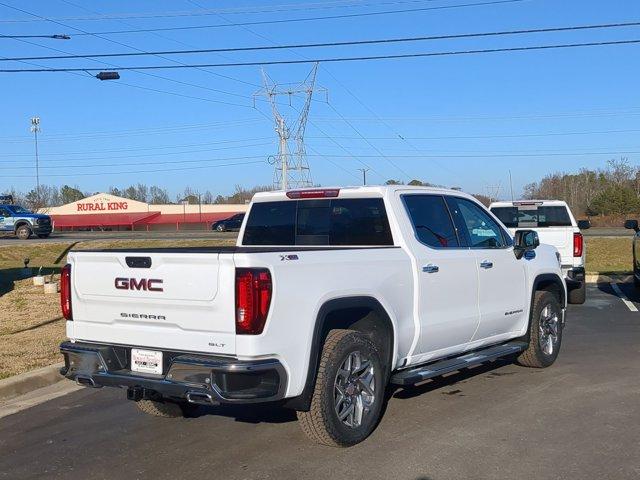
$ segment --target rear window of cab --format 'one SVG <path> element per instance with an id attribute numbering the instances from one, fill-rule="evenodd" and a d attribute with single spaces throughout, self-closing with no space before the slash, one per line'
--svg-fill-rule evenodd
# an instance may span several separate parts
<path id="1" fill-rule="evenodd" d="M 523 205 L 518 206 L 496 207 L 491 208 L 491 212 L 498 217 L 503 224 L 509 228 L 529 228 L 552 227 L 567 227 L 572 226 L 571 220 L 566 206 Z"/>
<path id="2" fill-rule="evenodd" d="M 327 199 L 291 200 L 253 203 L 246 224 L 242 244 L 249 246 L 261 245 L 282 246 L 304 245 L 309 246 L 393 246 L 393 242 L 383 198 L 336 199 Z"/>

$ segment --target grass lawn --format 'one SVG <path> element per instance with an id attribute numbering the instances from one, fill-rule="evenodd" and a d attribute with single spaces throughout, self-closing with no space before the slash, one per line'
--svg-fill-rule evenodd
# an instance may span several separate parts
<path id="1" fill-rule="evenodd" d="M 632 268 L 632 237 L 585 237 L 586 255 L 586 271 L 589 273 L 600 273 L 613 274 L 630 273 Z"/>
<path id="2" fill-rule="evenodd" d="M 0 247 L 0 379 L 61 361 L 58 346 L 65 337 L 65 323 L 60 315 L 59 298 L 57 294 L 44 295 L 42 287 L 33 286 L 32 280 L 26 277 L 31 273 L 35 274 L 41 266 L 44 275 L 53 273 L 56 280 L 61 267 L 65 265 L 67 253 L 71 250 L 106 248 L 182 247 L 187 246 L 219 246 L 235 244 L 235 239 L 217 239 L 210 240 L 118 240 L 64 243 L 31 244 L 27 242 Z M 22 261 L 26 258 L 30 258 L 29 271 L 24 270 Z"/>

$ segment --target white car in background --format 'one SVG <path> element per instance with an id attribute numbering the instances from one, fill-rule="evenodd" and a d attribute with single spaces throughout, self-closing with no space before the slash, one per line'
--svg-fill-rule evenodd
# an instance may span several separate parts
<path id="1" fill-rule="evenodd" d="M 571 211 L 566 202 L 558 200 L 519 200 L 494 202 L 489 207 L 490 211 L 500 219 L 513 236 L 518 229 L 529 229 L 537 232 L 541 243 L 555 246 L 560 254 L 561 266 L 568 292 L 568 302 L 574 304 L 583 304 L 586 297 L 585 266 L 585 249 L 583 236 L 580 230 L 590 228 L 590 222 L 586 220 L 577 221 Z"/>

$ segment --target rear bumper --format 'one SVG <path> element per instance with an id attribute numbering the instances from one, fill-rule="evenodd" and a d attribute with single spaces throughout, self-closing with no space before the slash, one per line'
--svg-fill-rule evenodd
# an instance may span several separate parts
<path id="1" fill-rule="evenodd" d="M 208 404 L 227 403 L 252 403 L 276 401 L 284 398 L 287 381 L 286 371 L 277 359 L 266 359 L 251 361 L 242 361 L 228 357 L 168 351 L 163 351 L 163 375 L 135 373 L 130 370 L 131 347 L 77 342 L 63 342 L 60 347 L 65 360 L 65 365 L 61 370 L 61 374 L 79 384 L 98 388 L 105 386 L 127 388 L 129 399 L 138 400 L 142 398 L 163 398 Z"/>
<path id="2" fill-rule="evenodd" d="M 565 279 L 568 289 L 579 288 L 585 281 L 585 271 L 584 267 L 571 267 L 565 271 Z"/>

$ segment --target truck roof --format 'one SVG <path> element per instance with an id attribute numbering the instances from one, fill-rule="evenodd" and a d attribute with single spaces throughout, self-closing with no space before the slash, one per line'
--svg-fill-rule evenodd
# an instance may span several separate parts
<path id="1" fill-rule="evenodd" d="M 492 202 L 489 208 L 496 207 L 506 207 L 522 205 L 536 205 L 559 206 L 567 206 L 566 202 L 561 200 L 540 200 L 534 199 L 530 200 L 528 199 L 526 200 L 500 201 Z"/>
<path id="2" fill-rule="evenodd" d="M 383 185 L 375 186 L 344 186 L 322 187 L 314 187 L 302 189 L 294 189 L 285 191 L 279 190 L 280 191 L 260 192 L 255 194 L 252 201 L 259 202 L 285 200 L 311 197 L 295 197 L 295 195 L 302 192 L 307 193 L 317 193 L 328 192 L 324 197 L 329 198 L 343 198 L 382 197 L 392 194 L 397 191 L 421 192 L 428 193 L 451 194 L 471 198 L 472 196 L 458 190 L 438 187 L 415 186 L 407 185 Z M 316 198 L 322 198 L 321 195 Z"/>

